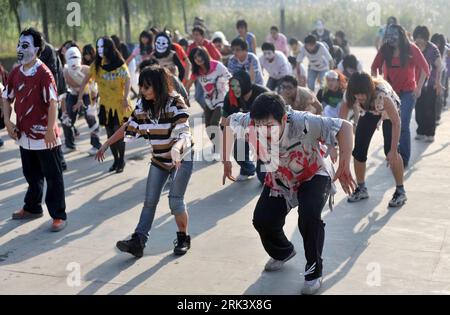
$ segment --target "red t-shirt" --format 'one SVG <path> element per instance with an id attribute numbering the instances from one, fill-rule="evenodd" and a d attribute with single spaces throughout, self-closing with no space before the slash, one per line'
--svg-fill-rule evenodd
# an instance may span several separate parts
<path id="1" fill-rule="evenodd" d="M 16 115 L 17 127 L 20 133 L 24 132 L 30 139 L 37 140 L 45 139 L 48 123 L 48 112 L 51 100 L 57 100 L 57 92 L 54 78 L 47 66 L 38 60 L 38 64 L 33 67 L 33 74 L 29 76 L 25 75 L 21 70 L 21 66 L 14 68 L 8 78 L 4 93 L 4 98 L 7 98 L 11 103 L 15 102 L 14 106 Z M 59 137 L 59 129 L 55 123 L 55 134 Z"/>
<path id="2" fill-rule="evenodd" d="M 376 72 L 377 70 L 381 73 L 384 73 L 384 77 L 392 86 L 396 93 L 407 92 L 412 92 L 417 88 L 417 84 L 420 78 L 421 71 L 423 70 L 429 78 L 430 74 L 430 70 L 427 62 L 424 56 L 420 50 L 415 44 L 410 44 L 410 52 L 411 56 L 409 61 L 405 67 L 401 67 L 400 57 L 393 57 L 391 67 L 388 67 L 381 50 L 380 49 L 372 65 L 372 72 Z"/>
<path id="3" fill-rule="evenodd" d="M 220 61 L 222 57 L 221 53 L 219 52 L 212 42 L 209 41 L 205 39 L 201 46 L 205 48 L 208 52 L 210 56 L 213 60 Z M 199 46 L 194 43 L 192 43 L 188 48 L 187 55 L 188 53 L 188 57 L 193 49 Z"/>

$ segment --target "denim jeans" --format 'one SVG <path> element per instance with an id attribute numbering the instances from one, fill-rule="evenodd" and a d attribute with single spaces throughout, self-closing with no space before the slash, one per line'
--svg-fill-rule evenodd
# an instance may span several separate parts
<path id="1" fill-rule="evenodd" d="M 256 167 L 254 163 L 250 159 L 250 147 L 248 143 L 248 142 L 243 139 L 238 139 L 235 141 L 234 148 L 234 158 L 238 164 L 241 168 L 240 175 L 247 176 L 251 176 L 255 175 L 256 171 Z"/>
<path id="2" fill-rule="evenodd" d="M 161 169 L 153 165 L 151 165 L 147 181 L 145 201 L 138 225 L 135 231 L 145 242 L 147 242 L 152 225 L 163 188 L 170 176 L 172 180 L 169 196 L 169 206 L 172 214 L 176 216 L 182 214 L 187 211 L 187 207 L 184 201 L 184 197 L 193 169 L 193 161 L 183 161 L 179 170 L 178 171 L 174 170 L 170 172 Z"/>
<path id="3" fill-rule="evenodd" d="M 403 92 L 399 94 L 401 101 L 401 125 L 400 148 L 400 153 L 403 159 L 405 165 L 408 165 L 410 160 L 411 154 L 411 136 L 410 125 L 412 116 L 412 112 L 414 108 L 416 103 L 416 99 L 414 93 L 415 92 Z"/>
<path id="4" fill-rule="evenodd" d="M 319 79 L 320 85 L 322 85 L 325 76 L 328 71 L 329 70 L 321 71 L 317 71 L 310 69 L 308 69 L 308 87 L 311 91 L 315 91 L 315 87 L 317 79 Z"/>
<path id="5" fill-rule="evenodd" d="M 202 86 L 200 82 L 198 81 L 199 80 L 195 81 L 195 100 L 198 102 L 202 109 L 203 109 L 207 108 L 206 102 L 205 100 L 204 91 Z"/>

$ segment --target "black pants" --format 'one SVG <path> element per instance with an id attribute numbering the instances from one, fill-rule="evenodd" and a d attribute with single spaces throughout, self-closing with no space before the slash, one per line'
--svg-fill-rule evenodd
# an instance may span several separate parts
<path id="1" fill-rule="evenodd" d="M 319 175 L 314 177 L 311 181 L 302 184 L 298 192 L 298 197 L 300 205 L 298 211 L 299 215 L 298 224 L 303 239 L 305 254 L 307 262 L 305 276 L 306 280 L 309 281 L 322 277 L 323 266 L 322 255 L 325 237 L 325 226 L 321 216 L 323 209 L 326 204 L 329 197 L 331 186 L 331 178 Z M 273 259 L 280 260 L 284 260 L 289 257 L 294 249 L 294 245 L 287 238 L 283 230 L 288 212 L 286 201 L 283 197 L 270 197 L 270 188 L 265 186 L 255 210 L 253 223 L 261 238 L 264 247 L 266 251 Z"/>
<path id="2" fill-rule="evenodd" d="M 24 201 L 25 203 L 24 210 L 31 213 L 38 214 L 43 212 L 42 203 L 44 183 L 45 178 L 47 185 L 45 201 L 51 217 L 55 219 L 67 220 L 65 198 L 65 192 L 61 156 L 59 152 L 59 147 L 49 150 L 32 151 L 20 148 L 20 150 L 24 176 L 29 186 Z"/>
<path id="3" fill-rule="evenodd" d="M 374 115 L 370 113 L 367 113 L 359 119 L 358 125 L 356 130 L 355 139 L 355 145 L 353 153 L 353 157 L 358 161 L 364 163 L 367 161 L 367 157 L 370 143 L 377 128 L 379 121 L 380 123 L 381 116 Z M 383 123 L 384 151 L 386 156 L 390 152 L 391 148 L 392 136 L 392 124 L 390 120 L 384 120 Z"/>
<path id="4" fill-rule="evenodd" d="M 125 160 L 125 153 L 126 145 L 124 141 L 125 140 L 121 140 L 113 145 L 112 144 L 110 148 L 114 158 L 114 164 L 117 165 L 123 165 L 123 164 Z M 112 137 L 116 131 L 120 129 L 120 125 L 116 125 L 113 127 L 109 126 L 105 126 L 107 134 L 108 139 Z"/>
<path id="5" fill-rule="evenodd" d="M 416 120 L 418 125 L 417 132 L 418 135 L 435 136 L 436 124 L 436 103 L 437 95 L 436 91 L 433 86 L 430 85 L 423 89 L 421 95 L 417 101 L 416 106 Z"/>
<path id="6" fill-rule="evenodd" d="M 70 119 L 70 124 L 66 123 L 61 124 L 63 128 L 65 139 L 65 143 L 66 147 L 71 148 L 76 148 L 74 133 L 75 123 L 80 111 L 73 111 L 73 106 L 76 105 L 79 96 L 68 94 L 66 100 L 66 110 L 68 115 Z M 97 123 L 95 116 L 90 116 L 85 113 L 85 118 L 91 133 L 91 145 L 97 149 L 100 149 L 101 145 L 99 135 L 99 126 Z M 83 102 L 86 107 L 90 105 L 90 99 L 89 95 L 83 95 Z"/>

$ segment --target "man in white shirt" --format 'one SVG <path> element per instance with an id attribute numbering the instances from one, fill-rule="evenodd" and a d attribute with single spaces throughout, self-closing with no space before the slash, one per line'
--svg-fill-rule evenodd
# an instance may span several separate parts
<path id="1" fill-rule="evenodd" d="M 278 87 L 280 83 L 280 79 L 287 75 L 291 74 L 291 69 L 290 64 L 286 56 L 281 52 L 275 50 L 275 46 L 271 43 L 264 43 L 262 46 L 263 55 L 260 58 L 260 63 L 263 69 L 267 71 L 269 75 L 269 79 L 267 83 L 267 88 L 275 92 Z"/>

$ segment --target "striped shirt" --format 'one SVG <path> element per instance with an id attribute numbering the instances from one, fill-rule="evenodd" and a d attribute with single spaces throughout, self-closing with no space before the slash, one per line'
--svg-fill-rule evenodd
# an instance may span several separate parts
<path id="1" fill-rule="evenodd" d="M 132 142 L 140 138 L 148 140 L 153 149 L 152 160 L 152 165 L 164 170 L 169 171 L 173 169 L 171 154 L 172 147 L 180 140 L 185 139 L 186 143 L 181 153 L 183 160 L 190 153 L 192 153 L 193 141 L 189 123 L 189 115 L 188 108 L 185 104 L 182 97 L 176 94 L 170 96 L 163 111 L 156 117 L 149 111 L 144 110 L 142 100 L 139 100 L 135 110 L 127 123 L 125 141 Z"/>

